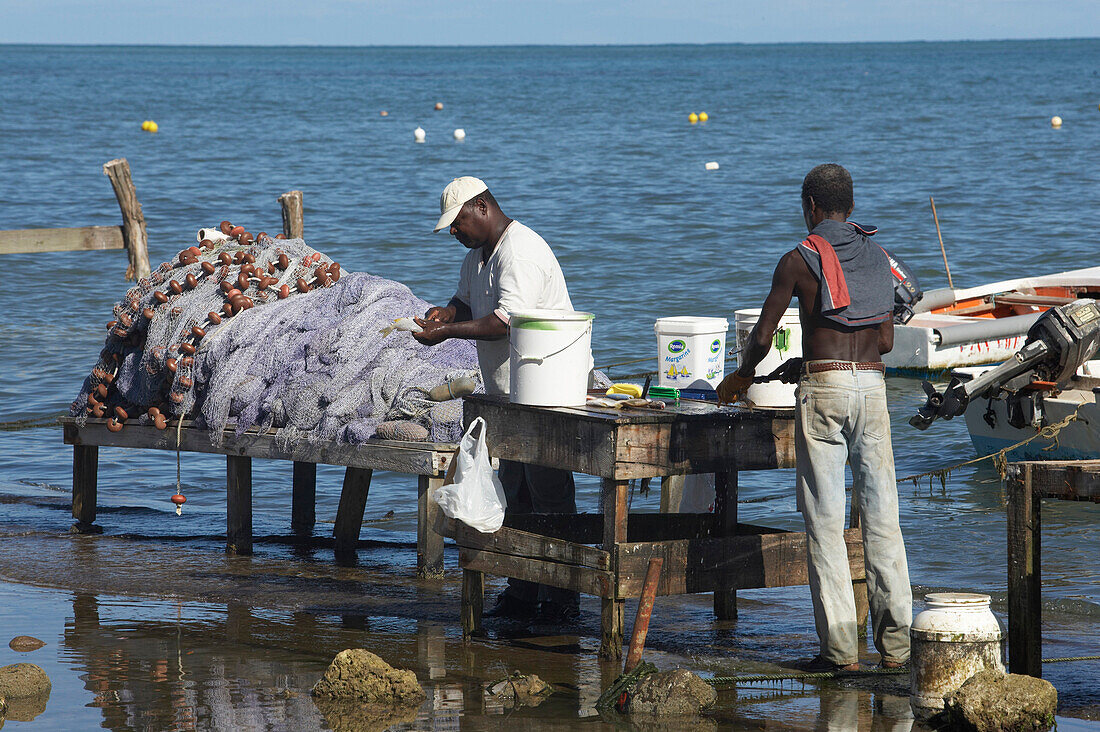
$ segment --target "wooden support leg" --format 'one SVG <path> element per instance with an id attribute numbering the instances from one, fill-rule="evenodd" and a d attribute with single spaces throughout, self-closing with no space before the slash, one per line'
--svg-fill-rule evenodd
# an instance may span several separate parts
<path id="1" fill-rule="evenodd" d="M 76 521 L 70 530 L 75 533 L 102 533 L 102 527 L 94 526 L 97 510 L 98 446 L 74 445 L 73 464 L 72 515 Z"/>
<path id="2" fill-rule="evenodd" d="M 293 461 L 292 495 L 292 516 L 291 527 L 293 532 L 297 533 L 312 534 L 316 519 L 316 464 L 307 462 Z"/>
<path id="3" fill-rule="evenodd" d="M 434 494 L 443 484 L 443 478 L 424 475 L 418 475 L 417 565 L 417 572 L 420 577 L 434 578 L 443 576 L 443 555 L 444 543 L 443 536 L 437 533 L 434 528 L 440 506 L 434 501 Z"/>
<path id="4" fill-rule="evenodd" d="M 233 555 L 252 555 L 252 500 L 251 457 L 228 455 L 227 463 L 227 553 Z"/>
<path id="5" fill-rule="evenodd" d="M 338 553 L 354 552 L 357 547 L 373 470 L 353 467 L 348 467 L 346 470 L 334 528 L 335 548 Z"/>
<path id="6" fill-rule="evenodd" d="M 463 569 L 461 620 L 463 636 L 464 640 L 481 633 L 481 626 L 484 598 L 484 574 L 480 571 Z"/>
<path id="7" fill-rule="evenodd" d="M 737 520 L 738 474 L 736 467 L 732 466 L 727 471 L 715 473 L 715 509 L 718 535 L 724 537 L 736 535 Z M 737 607 L 736 588 L 714 591 L 713 606 L 715 615 L 718 620 L 735 620 L 737 616 Z"/>
<path id="8" fill-rule="evenodd" d="M 626 541 L 628 514 L 627 497 L 628 481 L 618 481 L 605 479 L 602 483 L 601 494 L 601 508 L 603 515 L 603 549 L 609 552 L 611 557 L 611 569 L 613 580 L 612 597 L 601 598 L 601 644 L 599 653 L 600 657 L 617 661 L 622 658 L 624 600 L 614 596 L 619 581 L 619 569 L 617 559 L 617 545 Z"/>
<path id="9" fill-rule="evenodd" d="M 660 513 L 678 513 L 681 505 L 685 483 L 685 476 L 678 475 L 674 476 L 665 476 L 661 478 Z"/>
<path id="10" fill-rule="evenodd" d="M 1008 547 L 1008 600 L 1009 672 L 1041 678 L 1041 617 L 1040 528 L 1041 500 L 1032 487 L 1032 467 L 1026 464 L 1021 471 L 1010 477 L 1007 483 L 1008 495 L 1007 525 Z"/>
<path id="11" fill-rule="evenodd" d="M 866 578 L 853 580 L 853 586 L 854 602 L 856 610 L 857 638 L 866 639 L 869 614 L 869 603 Z M 859 528 L 861 519 L 854 492 L 850 517 L 850 528 Z"/>

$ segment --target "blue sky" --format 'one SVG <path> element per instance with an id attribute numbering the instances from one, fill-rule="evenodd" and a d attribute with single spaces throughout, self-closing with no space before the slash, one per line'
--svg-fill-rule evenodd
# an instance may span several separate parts
<path id="1" fill-rule="evenodd" d="M 461 0 L 454 2 L 431 0 L 0 0 L 0 43 L 116 43 L 248 45 L 405 45 L 588 44 L 931 40 L 1100 37 L 1100 2 L 1093 0 L 686 0 Z"/>

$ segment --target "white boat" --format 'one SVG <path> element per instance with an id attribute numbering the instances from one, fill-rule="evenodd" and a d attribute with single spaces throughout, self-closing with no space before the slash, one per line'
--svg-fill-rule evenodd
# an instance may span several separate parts
<path id="1" fill-rule="evenodd" d="M 1077 372 L 1065 389 L 1053 392 L 1038 390 L 1020 392 L 1022 397 L 1015 404 L 1005 399 L 977 399 L 969 404 L 964 415 L 972 443 L 979 456 L 989 455 L 1033 437 L 1044 428 L 1059 424 L 1075 413 L 1077 418 L 1061 428 L 1055 436 L 1042 435 L 1006 453 L 1009 460 L 1073 460 L 1100 459 L 1100 404 L 1097 400 L 1100 389 L 1100 361 L 1088 361 Z M 951 374 L 966 382 L 992 367 L 968 367 L 954 370 Z"/>
<path id="2" fill-rule="evenodd" d="M 914 315 L 908 323 L 894 327 L 894 347 L 883 359 L 890 372 L 909 374 L 935 373 L 955 368 L 1000 363 L 1009 358 L 1023 346 L 1026 332 L 1038 317 L 1048 308 L 1085 297 L 1100 299 L 1100 266 L 1047 275 L 1022 278 L 962 289 L 946 288 L 928 291 L 914 309 Z"/>

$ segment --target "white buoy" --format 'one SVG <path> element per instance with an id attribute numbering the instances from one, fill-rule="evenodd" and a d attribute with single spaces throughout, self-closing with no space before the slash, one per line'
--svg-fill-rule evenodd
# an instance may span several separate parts
<path id="1" fill-rule="evenodd" d="M 705 162 L 705 169 L 709 171 L 712 170 L 719 170 L 719 163 L 715 161 Z"/>
<path id="2" fill-rule="evenodd" d="M 426 138 L 426 133 L 424 129 L 418 126 L 414 131 L 414 138 L 415 142 L 420 143 L 424 143 Z"/>
<path id="3" fill-rule="evenodd" d="M 462 128 L 456 128 L 453 133 L 454 139 L 460 141 L 464 140 L 466 136 L 465 130 Z"/>
<path id="4" fill-rule="evenodd" d="M 1060 128 L 1062 125 L 1062 118 L 1059 116 L 1052 116 L 1050 123 L 1053 128 Z"/>

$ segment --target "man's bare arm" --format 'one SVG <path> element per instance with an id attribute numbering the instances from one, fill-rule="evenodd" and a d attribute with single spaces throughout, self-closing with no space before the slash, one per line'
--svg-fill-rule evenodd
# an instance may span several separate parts
<path id="1" fill-rule="evenodd" d="M 884 322 L 880 327 L 878 341 L 878 350 L 880 355 L 887 354 L 892 350 L 894 341 L 894 324 L 892 318 Z"/>
<path id="2" fill-rule="evenodd" d="M 782 257 L 774 272 L 771 289 L 764 303 L 761 314 L 748 339 L 745 349 L 739 356 L 740 365 L 736 372 L 741 378 L 749 378 L 754 375 L 756 366 L 766 357 L 771 347 L 773 336 L 794 295 L 797 273 L 794 258 L 801 256 L 793 250 Z"/>
<path id="3" fill-rule="evenodd" d="M 507 337 L 509 330 L 508 325 L 499 317 L 494 312 L 479 319 L 445 323 L 430 320 L 414 319 L 424 330 L 412 334 L 415 339 L 427 345 L 435 345 L 450 338 L 458 338 L 474 340 L 497 340 Z"/>

